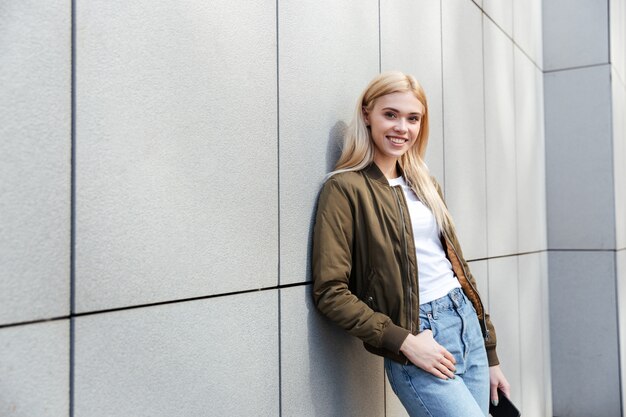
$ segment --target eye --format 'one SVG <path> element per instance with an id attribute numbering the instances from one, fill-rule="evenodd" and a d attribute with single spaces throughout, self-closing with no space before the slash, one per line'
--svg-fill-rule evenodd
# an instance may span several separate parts
<path id="1" fill-rule="evenodd" d="M 413 123 L 417 123 L 420 122 L 420 116 L 416 116 L 418 115 L 409 117 L 409 121 Z"/>
<path id="2" fill-rule="evenodd" d="M 384 113 L 384 116 L 390 119 L 392 119 L 396 118 L 396 114 L 393 112 L 392 112 L 389 111 Z"/>

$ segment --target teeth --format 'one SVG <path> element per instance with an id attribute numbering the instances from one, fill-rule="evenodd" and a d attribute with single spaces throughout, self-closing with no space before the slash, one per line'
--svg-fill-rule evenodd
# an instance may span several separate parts
<path id="1" fill-rule="evenodd" d="M 408 140 L 405 139 L 392 137 L 389 137 L 390 141 L 394 142 L 392 143 L 400 144 L 404 143 Z"/>

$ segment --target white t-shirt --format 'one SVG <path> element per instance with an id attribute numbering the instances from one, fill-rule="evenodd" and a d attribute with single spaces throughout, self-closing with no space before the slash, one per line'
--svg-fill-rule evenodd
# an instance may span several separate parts
<path id="1" fill-rule="evenodd" d="M 407 201 L 415 241 L 416 255 L 418 267 L 419 293 L 420 304 L 424 304 L 445 296 L 453 289 L 461 286 L 452 269 L 452 265 L 445 255 L 440 238 L 439 228 L 430 209 L 421 202 L 413 191 L 406 183 L 403 177 L 388 180 L 391 186 L 401 186 Z"/>

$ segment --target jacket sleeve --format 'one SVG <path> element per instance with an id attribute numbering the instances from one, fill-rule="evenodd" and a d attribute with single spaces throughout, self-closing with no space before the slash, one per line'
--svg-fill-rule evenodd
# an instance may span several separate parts
<path id="1" fill-rule="evenodd" d="M 496 351 L 497 338 L 496 337 L 496 331 L 485 308 L 484 314 L 485 316 L 485 322 L 488 334 L 488 337 L 485 338 L 485 345 L 488 358 L 489 366 L 494 366 L 499 364 L 499 360 Z M 458 255 L 465 271 L 468 275 L 467 278 L 473 287 L 478 291 L 478 288 L 476 280 L 470 270 L 469 266 L 464 257 L 457 238 L 456 246 L 458 251 Z M 439 195 L 444 203 L 445 204 L 443 193 L 441 187 L 434 177 L 431 177 Z"/>
<path id="2" fill-rule="evenodd" d="M 313 297 L 316 305 L 322 313 L 350 334 L 377 348 L 384 348 L 398 354 L 400 347 L 410 332 L 394 324 L 388 316 L 373 310 L 348 289 L 352 266 L 352 251 L 354 240 L 354 207 L 345 188 L 332 178 L 324 184 L 319 198 L 313 236 L 312 270 L 313 278 Z"/>

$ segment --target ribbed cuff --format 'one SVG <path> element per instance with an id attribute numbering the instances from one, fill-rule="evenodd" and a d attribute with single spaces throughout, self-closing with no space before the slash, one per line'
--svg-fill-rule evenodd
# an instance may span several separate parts
<path id="1" fill-rule="evenodd" d="M 382 339 L 382 347 L 396 354 L 400 354 L 400 348 L 407 337 L 410 333 L 408 330 L 391 323 L 385 328 Z"/>
<path id="2" fill-rule="evenodd" d="M 495 347 L 491 348 L 487 348 L 487 352 L 488 362 L 489 366 L 495 366 L 500 364 L 496 351 Z"/>

